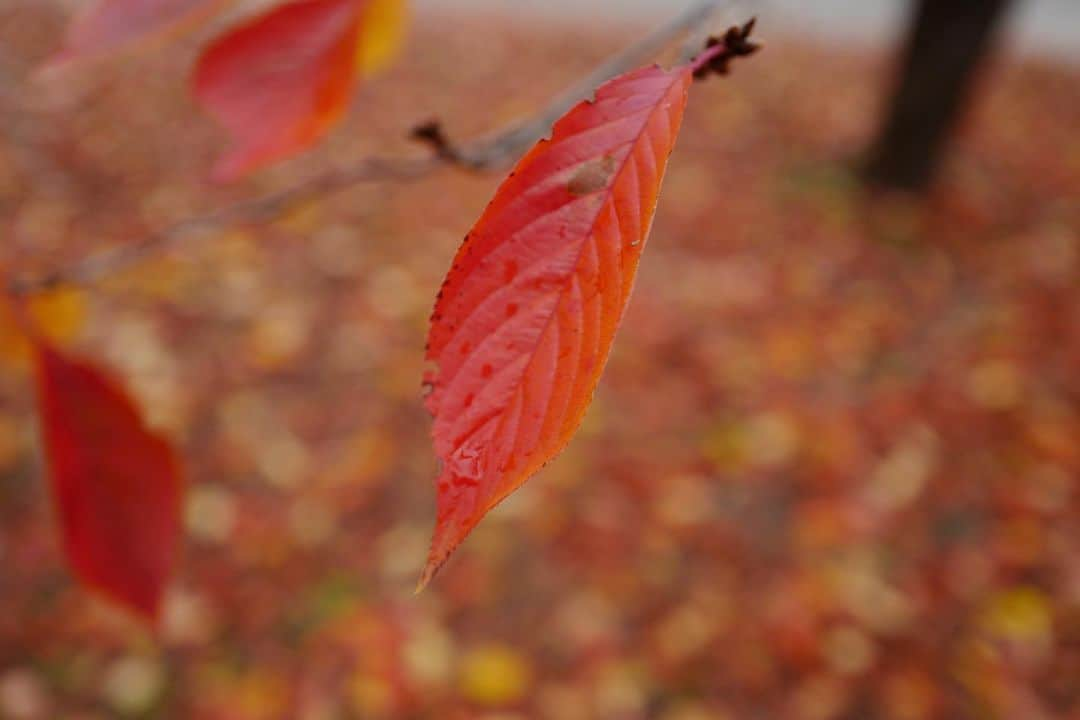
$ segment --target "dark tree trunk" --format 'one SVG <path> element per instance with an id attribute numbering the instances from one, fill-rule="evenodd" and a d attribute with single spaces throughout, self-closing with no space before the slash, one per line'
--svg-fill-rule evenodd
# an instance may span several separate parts
<path id="1" fill-rule="evenodd" d="M 902 189 L 921 191 L 929 185 L 938 166 L 945 143 L 968 93 L 973 77 L 981 59 L 987 54 L 994 29 L 1012 0 L 917 0 L 917 8 L 906 43 L 899 79 L 886 119 L 870 152 L 866 175 L 872 183 Z"/>

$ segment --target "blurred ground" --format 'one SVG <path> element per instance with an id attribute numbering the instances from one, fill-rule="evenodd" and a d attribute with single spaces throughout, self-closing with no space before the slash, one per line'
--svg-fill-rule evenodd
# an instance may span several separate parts
<path id="1" fill-rule="evenodd" d="M 416 185 L 368 185 L 299 209 L 271 225 L 221 231 L 82 294 L 56 297 L 50 310 L 78 348 L 117 369 L 183 451 L 190 477 L 186 554 L 171 593 L 160 643 L 73 587 L 63 567 L 40 474 L 25 370 L 6 340 L 0 399 L 0 718 L 249 718 L 726 719 L 1080 718 L 1080 378 L 1080 295 L 1080 74 L 1044 63 L 997 61 L 986 76 L 937 196 L 925 210 L 862 191 L 848 168 L 870 136 L 885 92 L 886 55 L 776 41 L 731 76 L 695 89 L 636 291 L 593 410 L 568 451 L 482 524 L 424 595 L 412 597 L 434 513 L 434 465 L 418 388 L 426 314 L 452 253 L 500 179 L 444 171 Z M 351 120 L 321 150 L 237 187 L 215 188 L 202 181 L 223 140 L 184 95 L 182 84 L 194 47 L 154 51 L 93 68 L 46 104 L 14 80 L 0 94 L 1 265 L 16 270 L 62 265 L 91 250 L 380 150 L 406 149 L 404 129 L 434 115 L 462 138 L 529 111 L 633 35 L 517 29 L 476 18 L 423 16 L 404 63 L 364 91 Z M 0 42 L 8 75 L 17 80 L 55 44 L 61 18 L 29 5 L 0 10 Z"/>

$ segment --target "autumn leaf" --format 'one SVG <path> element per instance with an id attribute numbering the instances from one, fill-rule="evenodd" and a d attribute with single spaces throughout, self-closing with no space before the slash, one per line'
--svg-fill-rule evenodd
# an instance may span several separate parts
<path id="1" fill-rule="evenodd" d="M 363 0 L 300 0 L 275 9 L 213 42 L 200 59 L 194 76 L 194 90 L 197 97 L 233 135 L 234 148 L 216 165 L 215 178 L 229 180 L 302 150 L 324 134 L 343 114 L 357 76 L 356 58 Z"/>
<path id="2" fill-rule="evenodd" d="M 35 345 L 40 424 L 52 495 L 68 561 L 75 574 L 85 584 L 149 620 L 157 619 L 163 590 L 174 563 L 180 529 L 182 484 L 177 461 L 169 444 L 146 427 L 135 404 L 114 380 L 86 362 L 66 357 L 38 340 Z"/>
<path id="3" fill-rule="evenodd" d="M 68 30 L 64 48 L 51 59 L 50 66 L 108 52 L 148 35 L 174 27 L 184 21 L 207 15 L 222 4 L 222 0 L 98 0 L 73 20 Z"/>
<path id="4" fill-rule="evenodd" d="M 27 321 L 31 322 L 39 333 L 51 342 L 63 345 L 77 335 L 81 328 L 86 314 L 84 294 L 73 288 L 56 288 L 25 299 L 22 310 L 16 309 L 14 305 L 5 301 L 0 301 L 0 365 L 14 369 L 29 368 L 33 354 L 31 341 L 24 329 L 20 314 L 25 313 Z"/>
<path id="5" fill-rule="evenodd" d="M 304 150 L 319 139 L 344 115 L 359 77 L 384 62 L 396 48 L 404 21 L 403 0 L 299 0 L 274 9 L 218 39 L 205 51 L 198 63 L 193 80 L 195 97 L 232 133 L 234 145 L 213 171 L 218 180 L 230 180 Z"/>
<path id="6" fill-rule="evenodd" d="M 370 76 L 384 69 L 397 54 L 403 42 L 409 19 L 408 6 L 405 0 L 366 0 L 361 21 L 361 38 L 356 59 L 359 71 L 362 76 Z"/>
<path id="7" fill-rule="evenodd" d="M 438 516 L 429 558 L 421 580 L 422 587 L 485 514 L 563 449 L 581 422 L 601 375 L 632 288 L 636 269 L 651 224 L 668 157 L 680 126 L 694 67 L 687 65 L 668 72 L 654 66 L 621 76 L 600 87 L 594 100 L 580 103 L 555 124 L 551 140 L 542 140 L 516 165 L 458 251 L 434 308 L 426 356 L 439 367 L 427 380 L 432 388 L 426 404 L 434 416 L 433 440 L 443 468 L 437 482 Z"/>

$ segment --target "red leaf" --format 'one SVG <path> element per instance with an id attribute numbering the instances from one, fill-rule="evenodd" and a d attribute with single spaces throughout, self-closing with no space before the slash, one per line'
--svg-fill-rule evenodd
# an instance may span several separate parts
<path id="1" fill-rule="evenodd" d="M 427 403 L 434 416 L 433 440 L 442 468 L 438 482 L 438 516 L 430 554 L 420 585 L 426 584 L 453 550 L 487 512 L 561 451 L 581 423 L 605 364 L 633 284 L 636 268 L 651 224 L 666 163 L 678 133 L 693 69 L 686 65 L 669 72 L 654 67 L 626 74 L 600 87 L 593 102 L 582 102 L 556 123 L 551 141 L 541 141 L 517 164 L 459 250 L 436 303 L 428 340 L 428 356 L 439 368 L 428 380 L 433 388 Z"/>
<path id="2" fill-rule="evenodd" d="M 303 150 L 317 140 L 343 115 L 357 80 L 358 51 L 365 0 L 299 0 L 272 10 L 216 40 L 200 58 L 193 79 L 195 96 L 233 135 L 234 147 L 217 165 L 214 177 L 227 181 Z"/>
<path id="3" fill-rule="evenodd" d="M 54 64 L 106 52 L 156 31 L 172 26 L 185 18 L 194 17 L 199 9 L 207 9 L 218 4 L 221 0 L 99 0 L 73 21 L 68 31 L 65 46 L 53 59 Z"/>
<path id="4" fill-rule="evenodd" d="M 39 342 L 36 357 L 40 419 L 52 493 L 69 563 L 82 582 L 153 621 L 157 617 L 163 589 L 174 562 L 180 528 L 182 484 L 176 459 L 168 443 L 147 429 L 135 405 L 115 382 L 90 365 L 63 356 Z"/>

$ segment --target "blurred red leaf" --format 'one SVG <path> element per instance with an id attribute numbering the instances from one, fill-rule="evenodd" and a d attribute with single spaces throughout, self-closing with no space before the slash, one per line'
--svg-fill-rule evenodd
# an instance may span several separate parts
<path id="1" fill-rule="evenodd" d="M 50 483 L 69 563 L 82 582 L 151 620 L 156 619 L 164 586 L 173 565 L 180 528 L 182 484 L 176 459 L 169 444 L 146 427 L 134 403 L 114 381 L 89 364 L 60 355 L 56 350 L 39 343 L 36 349 L 36 370 L 43 444 L 48 463 Z"/>
<path id="2" fill-rule="evenodd" d="M 358 57 L 362 20 L 367 0 L 300 0 L 272 10 L 216 40 L 200 57 L 193 80 L 195 96 L 232 133 L 234 148 L 216 165 L 215 178 L 228 181 L 301 151 L 316 141 L 344 114 L 358 77 Z"/>
<path id="3" fill-rule="evenodd" d="M 69 28 L 64 48 L 50 61 L 55 64 L 109 51 L 156 31 L 166 29 L 186 18 L 195 16 L 198 10 L 211 8 L 220 4 L 221 0 L 98 0 L 73 21 Z"/>
<path id="4" fill-rule="evenodd" d="M 439 369 L 428 380 L 433 388 L 427 403 L 434 416 L 433 439 L 443 469 L 438 480 L 438 516 L 429 558 L 421 580 L 425 585 L 453 550 L 487 512 L 561 451 L 578 427 L 591 400 L 631 291 L 636 268 L 651 224 L 666 163 L 680 127 L 693 68 L 686 66 L 668 72 L 656 67 L 630 72 L 599 87 L 595 101 L 581 102 L 556 123 L 551 141 L 542 140 L 518 163 L 462 245 L 445 280 L 432 317 L 427 356 Z"/>

